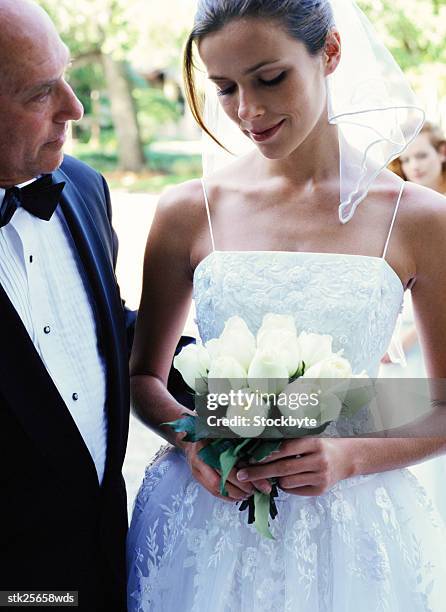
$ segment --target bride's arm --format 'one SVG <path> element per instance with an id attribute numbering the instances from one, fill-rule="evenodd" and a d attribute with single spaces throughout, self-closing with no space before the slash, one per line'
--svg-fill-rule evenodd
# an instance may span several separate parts
<path id="1" fill-rule="evenodd" d="M 183 414 L 192 412 L 179 404 L 167 390 L 167 382 L 175 349 L 182 332 L 191 304 L 193 271 L 190 259 L 193 245 L 203 225 L 204 205 L 201 200 L 201 187 L 196 180 L 167 191 L 160 199 L 148 238 L 144 262 L 143 286 L 130 363 L 132 402 L 134 412 L 148 427 L 185 452 L 195 478 L 212 493 L 218 496 L 220 479 L 218 474 L 197 457 L 198 452 L 205 442 L 193 444 L 181 441 L 185 434 L 177 434 L 169 427 L 161 424 L 179 419 Z M 235 472 L 231 476 L 227 489 L 232 500 L 243 498 L 254 489 L 251 484 L 237 485 Z"/>
<path id="2" fill-rule="evenodd" d="M 132 398 L 133 408 L 137 416 L 154 431 L 176 446 L 182 436 L 173 433 L 169 427 L 161 426 L 161 423 L 177 419 L 188 410 L 177 402 L 166 390 L 167 381 L 176 345 L 181 334 L 190 308 L 192 288 L 192 272 L 189 260 L 190 245 L 186 239 L 192 235 L 186 230 L 189 217 L 186 213 L 182 219 L 177 212 L 180 204 L 181 192 L 168 191 L 160 198 L 147 241 L 144 262 L 143 285 L 130 365 Z"/>
<path id="3" fill-rule="evenodd" d="M 366 438 L 348 439 L 307 438 L 285 441 L 273 461 L 267 460 L 263 465 L 246 468 L 241 475 L 254 482 L 258 478 L 279 477 L 279 485 L 291 493 L 301 495 L 318 495 L 326 491 L 338 481 L 352 476 L 386 471 L 412 465 L 425 459 L 446 453 L 446 438 L 441 436 L 446 429 L 446 402 L 444 397 L 436 398 L 440 400 L 434 414 L 418 425 L 412 424 L 412 436 L 429 435 L 433 432 L 431 437 Z M 428 373 L 432 379 L 446 379 L 446 198 L 422 187 L 407 184 L 401 221 L 412 250 L 411 256 L 416 263 L 416 282 L 412 292 L 416 317 Z"/>

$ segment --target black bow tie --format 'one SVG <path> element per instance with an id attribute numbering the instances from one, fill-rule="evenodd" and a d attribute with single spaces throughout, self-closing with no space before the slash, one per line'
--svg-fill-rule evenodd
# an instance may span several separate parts
<path id="1" fill-rule="evenodd" d="M 7 189 L 0 210 L 0 229 L 9 223 L 17 209 L 21 206 L 35 216 L 47 221 L 49 221 L 55 210 L 59 202 L 62 191 L 66 183 L 64 182 L 53 184 L 52 174 L 47 174 L 22 188 L 12 187 Z"/>

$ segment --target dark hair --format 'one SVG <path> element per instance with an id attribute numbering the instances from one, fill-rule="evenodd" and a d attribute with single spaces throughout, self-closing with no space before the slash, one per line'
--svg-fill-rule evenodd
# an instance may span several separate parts
<path id="1" fill-rule="evenodd" d="M 426 134 L 429 138 L 430 143 L 438 153 L 444 152 L 446 148 L 446 139 L 440 127 L 433 123 L 426 121 L 421 129 L 420 134 Z M 407 180 L 402 168 L 401 157 L 399 157 L 389 164 L 389 169 L 391 170 L 405 180 Z M 443 180 L 446 180 L 446 160 L 442 165 L 442 170 Z"/>
<path id="2" fill-rule="evenodd" d="M 329 0 L 199 0 L 193 28 L 186 42 L 183 61 L 183 74 L 187 99 L 193 115 L 200 127 L 216 142 L 221 145 L 205 125 L 201 112 L 201 104 L 196 89 L 194 77 L 194 44 L 198 44 L 205 36 L 221 29 L 231 21 L 236 19 L 251 18 L 274 19 L 294 38 L 304 44 L 308 52 L 312 55 L 317 55 L 324 47 L 327 35 L 334 24 L 333 14 Z"/>

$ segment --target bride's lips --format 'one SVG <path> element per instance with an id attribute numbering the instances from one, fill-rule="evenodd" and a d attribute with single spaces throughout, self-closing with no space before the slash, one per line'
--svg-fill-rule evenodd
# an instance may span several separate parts
<path id="1" fill-rule="evenodd" d="M 286 119 L 282 119 L 279 123 L 272 127 L 260 132 L 250 130 L 249 133 L 253 140 L 257 142 L 263 142 L 272 138 L 280 129 Z"/>

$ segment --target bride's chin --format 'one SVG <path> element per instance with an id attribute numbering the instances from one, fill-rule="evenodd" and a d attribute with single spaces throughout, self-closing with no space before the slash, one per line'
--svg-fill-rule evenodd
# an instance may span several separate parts
<path id="1" fill-rule="evenodd" d="M 278 161 L 286 159 L 290 155 L 290 151 L 284 147 L 277 147 L 273 148 L 273 147 L 268 148 L 260 146 L 256 146 L 259 152 L 265 159 L 268 159 L 274 161 Z"/>

